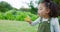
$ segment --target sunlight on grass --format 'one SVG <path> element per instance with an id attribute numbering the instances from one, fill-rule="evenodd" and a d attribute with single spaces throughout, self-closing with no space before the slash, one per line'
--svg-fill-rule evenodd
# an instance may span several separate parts
<path id="1" fill-rule="evenodd" d="M 30 26 L 27 22 L 19 21 L 0 21 L 0 32 L 37 32 L 37 26 L 39 25 L 34 26 Z"/>

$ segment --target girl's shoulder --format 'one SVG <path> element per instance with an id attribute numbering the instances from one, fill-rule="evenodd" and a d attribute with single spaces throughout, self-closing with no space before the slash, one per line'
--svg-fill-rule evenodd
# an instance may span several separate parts
<path id="1" fill-rule="evenodd" d="M 58 17 L 53 18 L 52 16 L 51 20 L 54 21 L 58 21 Z"/>
<path id="2" fill-rule="evenodd" d="M 51 24 L 53 24 L 53 25 L 57 23 L 58 23 L 58 17 L 54 18 L 51 18 Z"/>

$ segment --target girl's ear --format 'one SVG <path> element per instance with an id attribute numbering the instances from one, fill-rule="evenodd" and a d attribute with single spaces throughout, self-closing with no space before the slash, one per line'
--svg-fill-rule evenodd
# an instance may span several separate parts
<path id="1" fill-rule="evenodd" d="M 50 11 L 50 9 L 48 8 L 46 13 L 48 14 Z"/>

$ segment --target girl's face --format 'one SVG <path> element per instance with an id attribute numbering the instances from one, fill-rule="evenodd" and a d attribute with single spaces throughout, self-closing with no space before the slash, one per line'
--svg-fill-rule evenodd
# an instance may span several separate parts
<path id="1" fill-rule="evenodd" d="M 45 3 L 40 3 L 38 7 L 38 16 L 44 16 L 48 15 L 49 11 L 49 10 L 45 5 Z"/>

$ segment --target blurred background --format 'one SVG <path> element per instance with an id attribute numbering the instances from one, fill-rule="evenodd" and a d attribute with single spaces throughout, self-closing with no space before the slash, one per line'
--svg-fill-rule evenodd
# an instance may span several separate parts
<path id="1" fill-rule="evenodd" d="M 27 17 L 27 14 L 32 20 L 33 21 L 37 19 L 38 17 L 37 12 L 37 8 L 40 1 L 41 0 L 0 0 L 0 32 L 36 32 L 37 30 L 37 26 L 34 26 L 32 27 L 27 23 L 23 20 Z M 53 0 L 54 2 L 60 6 L 60 0 Z M 58 18 L 60 19 L 60 10 L 59 13 L 59 17 Z M 59 21 L 60 21 L 60 20 L 59 20 Z"/>

